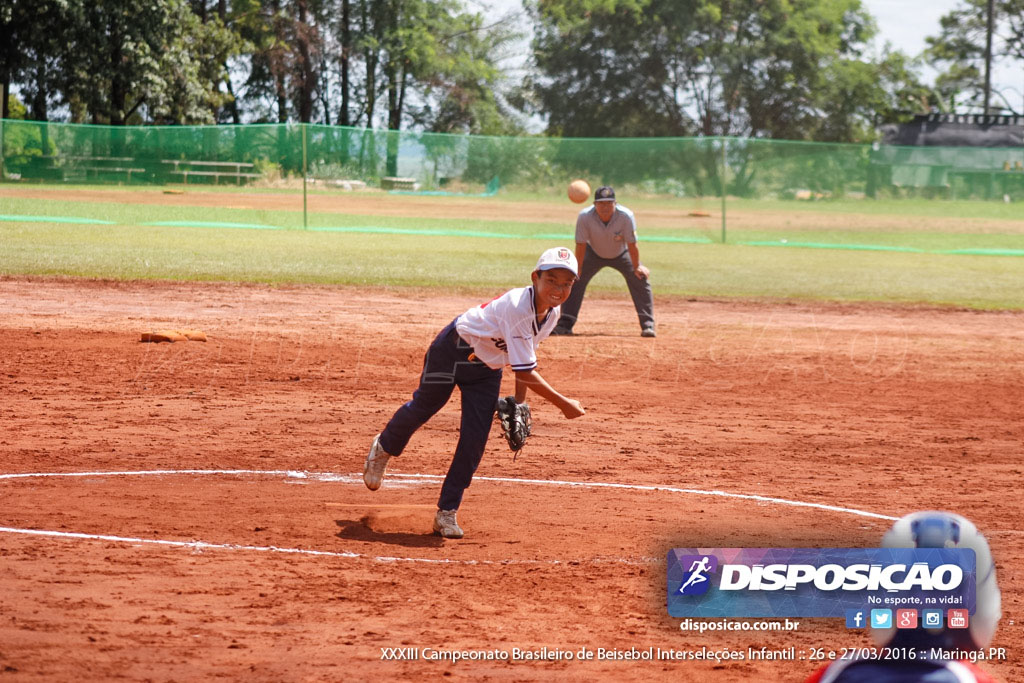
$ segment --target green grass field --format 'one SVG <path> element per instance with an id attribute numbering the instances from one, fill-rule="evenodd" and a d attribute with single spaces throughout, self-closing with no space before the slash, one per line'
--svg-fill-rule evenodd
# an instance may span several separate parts
<path id="1" fill-rule="evenodd" d="M 310 231 L 302 229 L 301 203 L 296 212 L 20 199 L 0 196 L 0 214 L 5 216 L 66 217 L 100 221 L 104 224 L 48 222 L 41 220 L 0 220 L 0 273 L 7 275 L 60 275 L 122 279 L 154 279 L 349 284 L 377 286 L 504 289 L 526 280 L 538 252 L 556 244 L 572 245 L 572 228 L 560 223 L 409 218 L 321 213 L 309 214 Z M 651 268 L 656 296 L 751 297 L 922 303 L 989 309 L 1024 309 L 1024 232 L 978 233 L 825 229 L 786 234 L 777 229 L 747 229 L 730 234 L 729 244 L 719 244 L 718 220 L 701 229 L 643 228 L 641 200 L 635 208 L 641 223 L 643 261 Z M 947 218 L 959 210 L 1018 227 L 1019 221 L 1003 203 L 888 202 L 911 216 L 930 211 Z M 735 202 L 729 208 L 807 211 L 842 212 L 832 203 Z M 620 275 L 606 270 L 590 285 L 594 290 L 624 291 Z M 963 250 L 994 250 L 1005 255 L 948 253 Z M 875 203 L 853 202 L 858 210 L 879 208 Z M 221 223 L 254 227 L 188 227 Z"/>

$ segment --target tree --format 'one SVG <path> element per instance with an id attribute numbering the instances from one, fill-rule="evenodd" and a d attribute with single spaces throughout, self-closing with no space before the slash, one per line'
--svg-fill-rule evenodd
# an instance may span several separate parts
<path id="1" fill-rule="evenodd" d="M 908 122 L 914 115 L 927 113 L 940 106 L 934 90 L 922 83 L 909 58 L 902 53 L 885 50 L 877 62 L 871 63 L 858 60 L 844 60 L 831 64 L 818 92 L 819 97 L 832 105 L 821 109 L 821 117 L 815 128 L 815 139 L 819 141 L 839 142 L 872 140 L 876 138 L 875 130 L 880 124 Z"/>
<path id="2" fill-rule="evenodd" d="M 511 107 L 502 96 L 504 74 L 498 69 L 496 58 L 519 40 L 520 35 L 500 19 L 492 25 L 485 25 L 483 16 L 465 13 L 454 16 L 446 25 L 444 33 L 436 36 L 444 49 L 439 53 L 435 64 L 423 76 L 422 98 L 426 103 L 416 114 L 419 123 L 428 131 L 488 135 L 509 135 L 521 133 L 523 129 L 512 114 Z"/>
<path id="3" fill-rule="evenodd" d="M 694 119 L 684 111 L 677 84 L 670 81 L 673 53 L 679 50 L 678 41 L 684 41 L 697 30 L 698 17 L 694 16 L 695 3 L 691 0 L 678 3 L 674 13 L 669 6 L 673 3 L 657 0 L 553 0 L 529 5 L 535 23 L 534 58 L 541 73 L 531 85 L 537 98 L 538 112 L 548 117 L 548 133 L 567 137 L 665 136 L 694 134 L 697 130 Z"/>
<path id="4" fill-rule="evenodd" d="M 352 0 L 341 0 L 340 16 L 338 26 L 338 36 L 339 42 L 338 58 L 340 73 L 340 81 L 341 99 L 337 124 L 344 126 L 351 126 L 350 108 L 351 84 L 350 80 L 353 55 L 352 8 Z"/>
<path id="5" fill-rule="evenodd" d="M 350 49 L 346 52 L 343 44 L 340 53 L 349 55 L 348 68 L 356 67 L 363 75 L 363 83 L 350 94 L 359 111 L 348 120 L 365 122 L 370 128 L 382 122 L 389 130 L 399 130 L 410 124 L 437 131 L 494 132 L 506 129 L 509 124 L 500 105 L 501 72 L 496 65 L 500 52 L 516 38 L 516 32 L 500 21 L 488 26 L 481 15 L 466 11 L 459 0 L 359 0 L 353 5 L 348 31 Z"/>
<path id="6" fill-rule="evenodd" d="M 551 133 L 569 136 L 600 136 L 731 135 L 820 140 L 857 140 L 869 136 L 877 112 L 865 103 L 892 103 L 893 97 L 884 91 L 886 69 L 893 77 L 901 69 L 899 89 L 917 87 L 906 65 L 890 58 L 887 65 L 871 61 L 865 55 L 866 45 L 876 28 L 858 0 L 545 0 L 532 3 L 531 10 L 538 25 L 533 50 L 540 72 L 534 87 Z"/>
<path id="7" fill-rule="evenodd" d="M 496 52 L 513 35 L 503 28 L 487 26 L 479 16 L 465 11 L 458 0 L 360 0 L 353 22 L 359 28 L 353 40 L 353 53 L 359 55 L 364 81 L 359 93 L 362 106 L 356 119 L 373 128 L 381 120 L 389 131 L 399 131 L 409 124 L 436 131 L 467 131 L 492 133 L 509 130 L 512 126 L 497 104 L 498 71 L 495 65 Z M 386 173 L 393 175 L 397 172 L 397 136 L 389 135 Z M 377 112 L 382 102 L 385 111 Z"/>
<path id="8" fill-rule="evenodd" d="M 504 86 L 496 55 L 509 44 L 513 31 L 499 22 L 488 26 L 478 14 L 466 10 L 460 0 L 130 0 L 0 0 L 0 79 L 6 93 L 15 83 L 29 105 L 29 116 L 46 119 L 54 105 L 62 105 L 72 121 L 100 123 L 212 123 L 218 121 L 320 121 L 399 130 L 411 125 L 430 130 L 495 133 L 517 130 L 500 90 Z"/>
<path id="9" fill-rule="evenodd" d="M 940 19 L 940 34 L 927 38 L 928 48 L 925 55 L 943 68 L 936 80 L 936 88 L 943 100 L 950 103 L 950 109 L 966 107 L 983 113 L 986 103 L 985 73 L 986 43 L 989 36 L 987 21 L 988 0 L 961 0 L 961 5 Z M 1009 59 L 1024 62 L 1024 0 L 993 0 L 994 18 L 994 29 L 992 33 L 992 59 Z M 989 104 L 996 111 L 1015 111 L 1005 95 L 997 87 Z"/>
<path id="10" fill-rule="evenodd" d="M 19 83 L 28 96 L 29 118 L 46 119 L 51 96 L 52 82 L 57 75 L 56 57 L 67 34 L 69 17 L 66 3 L 61 0 L 10 0 L 0 5 L 0 74 L 2 85 L 2 117 L 7 118 L 10 112 L 7 106 L 11 83 Z"/>
<path id="11" fill-rule="evenodd" d="M 60 68 L 59 88 L 72 113 L 72 119 L 121 125 L 133 120 L 144 120 L 142 114 L 148 111 L 150 119 L 176 123 L 213 123 L 215 110 L 225 101 L 218 87 L 224 77 L 223 62 L 239 48 L 239 43 L 217 19 L 203 23 L 185 0 L 152 0 L 142 3 L 131 0 L 67 0 L 69 21 L 67 35 L 58 57 Z"/>
<path id="12" fill-rule="evenodd" d="M 332 21 L 338 3 L 331 0 L 236 0 L 235 14 L 241 35 L 253 46 L 249 61 L 248 79 L 245 84 L 245 100 L 257 110 L 257 120 L 275 120 L 283 124 L 294 116 L 299 122 L 308 123 L 318 119 L 330 122 L 329 77 L 328 66 L 334 49 Z"/>
<path id="13" fill-rule="evenodd" d="M 233 60 L 242 53 L 251 50 L 251 46 L 241 36 L 234 24 L 234 12 L 229 13 L 229 0 L 188 0 L 193 12 L 200 20 L 209 35 L 210 44 L 204 45 L 205 49 L 200 61 L 203 66 L 203 78 L 214 84 L 215 100 L 220 102 L 220 107 L 214 102 L 214 115 L 216 122 L 229 121 L 237 124 L 241 124 L 241 114 L 231 76 L 231 68 Z M 220 23 L 211 30 L 205 26 L 215 20 Z M 226 93 L 221 96 L 220 85 L 225 85 Z"/>
<path id="14" fill-rule="evenodd" d="M 151 81 L 147 99 L 148 118 L 155 123 L 192 124 L 209 124 L 217 121 L 219 111 L 234 98 L 229 92 L 222 92 L 220 86 L 228 80 L 227 64 L 232 57 L 240 53 L 244 46 L 244 41 L 225 26 L 219 15 L 207 14 L 204 22 L 202 15 L 189 12 L 182 5 L 173 9 L 177 15 L 176 22 L 180 31 L 166 43 L 159 60 L 159 78 Z"/>
<path id="15" fill-rule="evenodd" d="M 11 86 L 28 60 L 28 52 L 26 43 L 30 35 L 31 20 L 30 13 L 26 11 L 27 2 L 8 2 L 0 6 L 0 78 L 2 89 L 0 107 L 0 118 L 9 118 L 9 100 L 11 92 Z"/>

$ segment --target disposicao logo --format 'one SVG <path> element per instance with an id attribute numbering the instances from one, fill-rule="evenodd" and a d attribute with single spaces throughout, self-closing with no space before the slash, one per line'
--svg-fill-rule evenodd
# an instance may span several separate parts
<path id="1" fill-rule="evenodd" d="M 669 550 L 667 565 L 667 607 L 670 615 L 684 617 L 844 617 L 852 610 L 891 610 L 895 607 L 919 610 L 928 607 L 960 608 L 973 613 L 975 602 L 975 554 L 971 549 L 923 548 L 729 548 L 699 549 L 687 548 Z"/>
<path id="2" fill-rule="evenodd" d="M 710 577 L 718 568 L 718 558 L 713 555 L 693 555 L 679 558 L 680 563 L 689 567 L 678 590 L 680 595 L 698 595 L 706 593 L 711 585 Z"/>

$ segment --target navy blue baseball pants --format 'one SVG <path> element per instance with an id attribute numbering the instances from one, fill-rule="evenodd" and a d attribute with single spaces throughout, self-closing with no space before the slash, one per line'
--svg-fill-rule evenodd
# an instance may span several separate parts
<path id="1" fill-rule="evenodd" d="M 461 390 L 461 429 L 454 456 L 441 489 L 438 508 L 444 510 L 455 510 L 460 506 L 465 488 L 469 487 L 483 454 L 499 398 L 502 375 L 502 369 L 492 369 L 481 362 L 468 360 L 472 349 L 458 334 L 453 320 L 437 336 L 427 350 L 419 386 L 413 394 L 412 400 L 401 406 L 388 423 L 380 437 L 380 445 L 389 455 L 398 456 L 403 452 L 414 432 L 424 424 L 447 403 L 456 386 Z"/>

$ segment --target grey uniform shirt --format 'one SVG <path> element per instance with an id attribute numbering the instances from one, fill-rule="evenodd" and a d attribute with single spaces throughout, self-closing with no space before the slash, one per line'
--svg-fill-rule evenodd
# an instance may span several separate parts
<path id="1" fill-rule="evenodd" d="M 606 224 L 599 218 L 593 205 L 580 212 L 577 219 L 575 241 L 579 243 L 588 243 L 598 256 L 605 259 L 615 259 L 627 250 L 627 244 L 637 242 L 637 230 L 633 211 L 618 203 L 610 221 Z"/>

